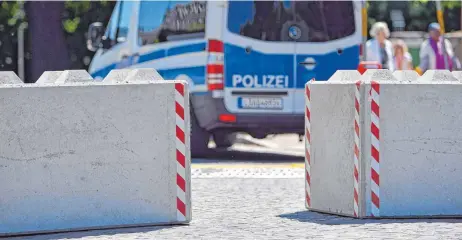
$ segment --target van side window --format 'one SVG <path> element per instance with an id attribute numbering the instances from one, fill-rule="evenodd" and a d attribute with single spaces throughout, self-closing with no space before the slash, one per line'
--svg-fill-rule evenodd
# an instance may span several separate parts
<path id="1" fill-rule="evenodd" d="M 203 38 L 205 35 L 206 1 L 140 1 L 138 39 L 140 45 L 145 45 L 163 42 L 199 38 Z"/>
<path id="2" fill-rule="evenodd" d="M 133 1 L 121 1 L 121 7 L 120 9 L 118 23 L 116 41 L 117 39 L 117 43 L 125 42 L 127 38 L 128 34 L 128 31 L 132 14 Z"/>
<path id="3" fill-rule="evenodd" d="M 118 2 L 115 6 L 108 24 L 105 35 L 107 38 L 111 40 L 111 43 L 112 45 L 116 43 L 116 36 L 119 16 L 120 8 L 120 3 L 122 2 Z"/>

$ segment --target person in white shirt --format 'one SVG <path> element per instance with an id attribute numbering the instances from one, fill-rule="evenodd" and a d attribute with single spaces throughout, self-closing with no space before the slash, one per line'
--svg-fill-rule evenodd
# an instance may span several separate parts
<path id="1" fill-rule="evenodd" d="M 393 58 L 394 62 L 395 70 L 412 70 L 413 68 L 412 57 L 408 50 L 407 46 L 403 40 L 397 40 L 393 45 L 394 54 Z"/>
<path id="2" fill-rule="evenodd" d="M 395 68 L 393 58 L 393 50 L 392 43 L 388 40 L 390 33 L 388 26 L 385 22 L 376 22 L 371 26 L 370 34 L 373 38 L 366 42 L 366 61 L 375 61 L 381 64 L 383 69 L 388 69 L 394 72 Z"/>
<path id="3" fill-rule="evenodd" d="M 461 69 L 461 65 L 459 59 L 455 56 L 452 45 L 450 41 L 444 38 L 444 46 L 443 43 L 443 39 L 441 36 L 441 31 L 439 23 L 431 23 L 428 28 L 429 32 L 429 38 L 423 42 L 420 48 L 420 64 L 419 68 L 422 73 L 430 69 L 442 69 L 457 70 Z M 447 66 L 445 66 L 445 61 L 444 56 L 446 56 Z"/>

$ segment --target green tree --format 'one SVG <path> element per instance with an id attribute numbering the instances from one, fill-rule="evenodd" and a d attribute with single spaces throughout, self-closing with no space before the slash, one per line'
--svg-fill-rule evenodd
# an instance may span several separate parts
<path id="1" fill-rule="evenodd" d="M 399 9 L 403 11 L 406 24 L 405 31 L 426 31 L 429 23 L 437 21 L 436 14 L 436 6 L 435 1 L 421 0 L 416 0 L 412 1 L 368 1 L 368 22 L 369 28 L 374 23 L 378 21 L 384 21 L 388 23 L 391 28 L 392 24 L 389 13 L 391 9 Z M 444 9 L 445 27 L 447 31 L 461 30 L 460 21 L 460 11 L 461 5 L 460 1 L 442 1 L 442 5 Z"/>
<path id="2" fill-rule="evenodd" d="M 31 81 L 35 81 L 38 73 L 46 70 L 59 69 L 87 69 L 90 61 L 94 53 L 86 50 L 86 36 L 89 25 L 93 22 L 98 21 L 107 23 L 115 5 L 115 1 L 108 1 L 68 1 L 64 2 L 46 1 L 38 2 L 46 5 L 51 4 L 52 8 L 40 11 L 33 11 L 40 8 L 41 4 L 35 4 L 30 2 L 26 2 L 26 9 L 29 14 L 25 14 L 20 7 L 21 2 L 14 2 L 0 1 L 0 71 L 17 71 L 17 31 L 20 24 L 29 22 L 29 27 L 26 32 L 26 51 L 25 55 L 26 61 L 26 80 Z M 50 65 L 44 65 L 35 71 L 33 64 L 34 60 L 47 62 L 55 60 L 50 53 L 42 53 L 36 49 L 42 47 L 40 44 L 34 44 L 35 40 L 31 42 L 29 39 L 40 36 L 43 32 L 35 31 L 42 27 L 49 32 L 49 26 L 45 23 L 38 24 L 34 21 L 44 17 L 48 18 L 52 14 L 56 23 L 58 23 L 51 34 L 56 37 L 65 36 L 59 40 L 66 47 L 67 55 L 63 61 L 55 62 Z M 48 48 L 53 45 L 49 41 Z M 33 75 L 31 71 L 38 72 Z"/>

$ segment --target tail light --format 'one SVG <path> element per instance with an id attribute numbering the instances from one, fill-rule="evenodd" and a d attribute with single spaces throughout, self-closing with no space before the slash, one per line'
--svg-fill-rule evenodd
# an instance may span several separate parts
<path id="1" fill-rule="evenodd" d="M 208 54 L 206 78 L 208 89 L 210 91 L 224 90 L 224 46 L 222 41 L 217 40 L 213 39 L 209 39 L 208 44 Z"/>
<path id="2" fill-rule="evenodd" d="M 359 51 L 360 59 L 364 61 L 363 56 L 363 44 L 360 44 L 359 47 Z"/>

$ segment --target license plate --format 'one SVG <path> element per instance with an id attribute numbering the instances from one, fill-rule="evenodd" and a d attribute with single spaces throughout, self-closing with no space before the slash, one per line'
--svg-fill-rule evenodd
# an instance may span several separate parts
<path id="1" fill-rule="evenodd" d="M 243 97 L 239 97 L 238 100 L 238 107 L 242 109 L 283 109 L 283 102 L 281 98 L 257 98 Z"/>

